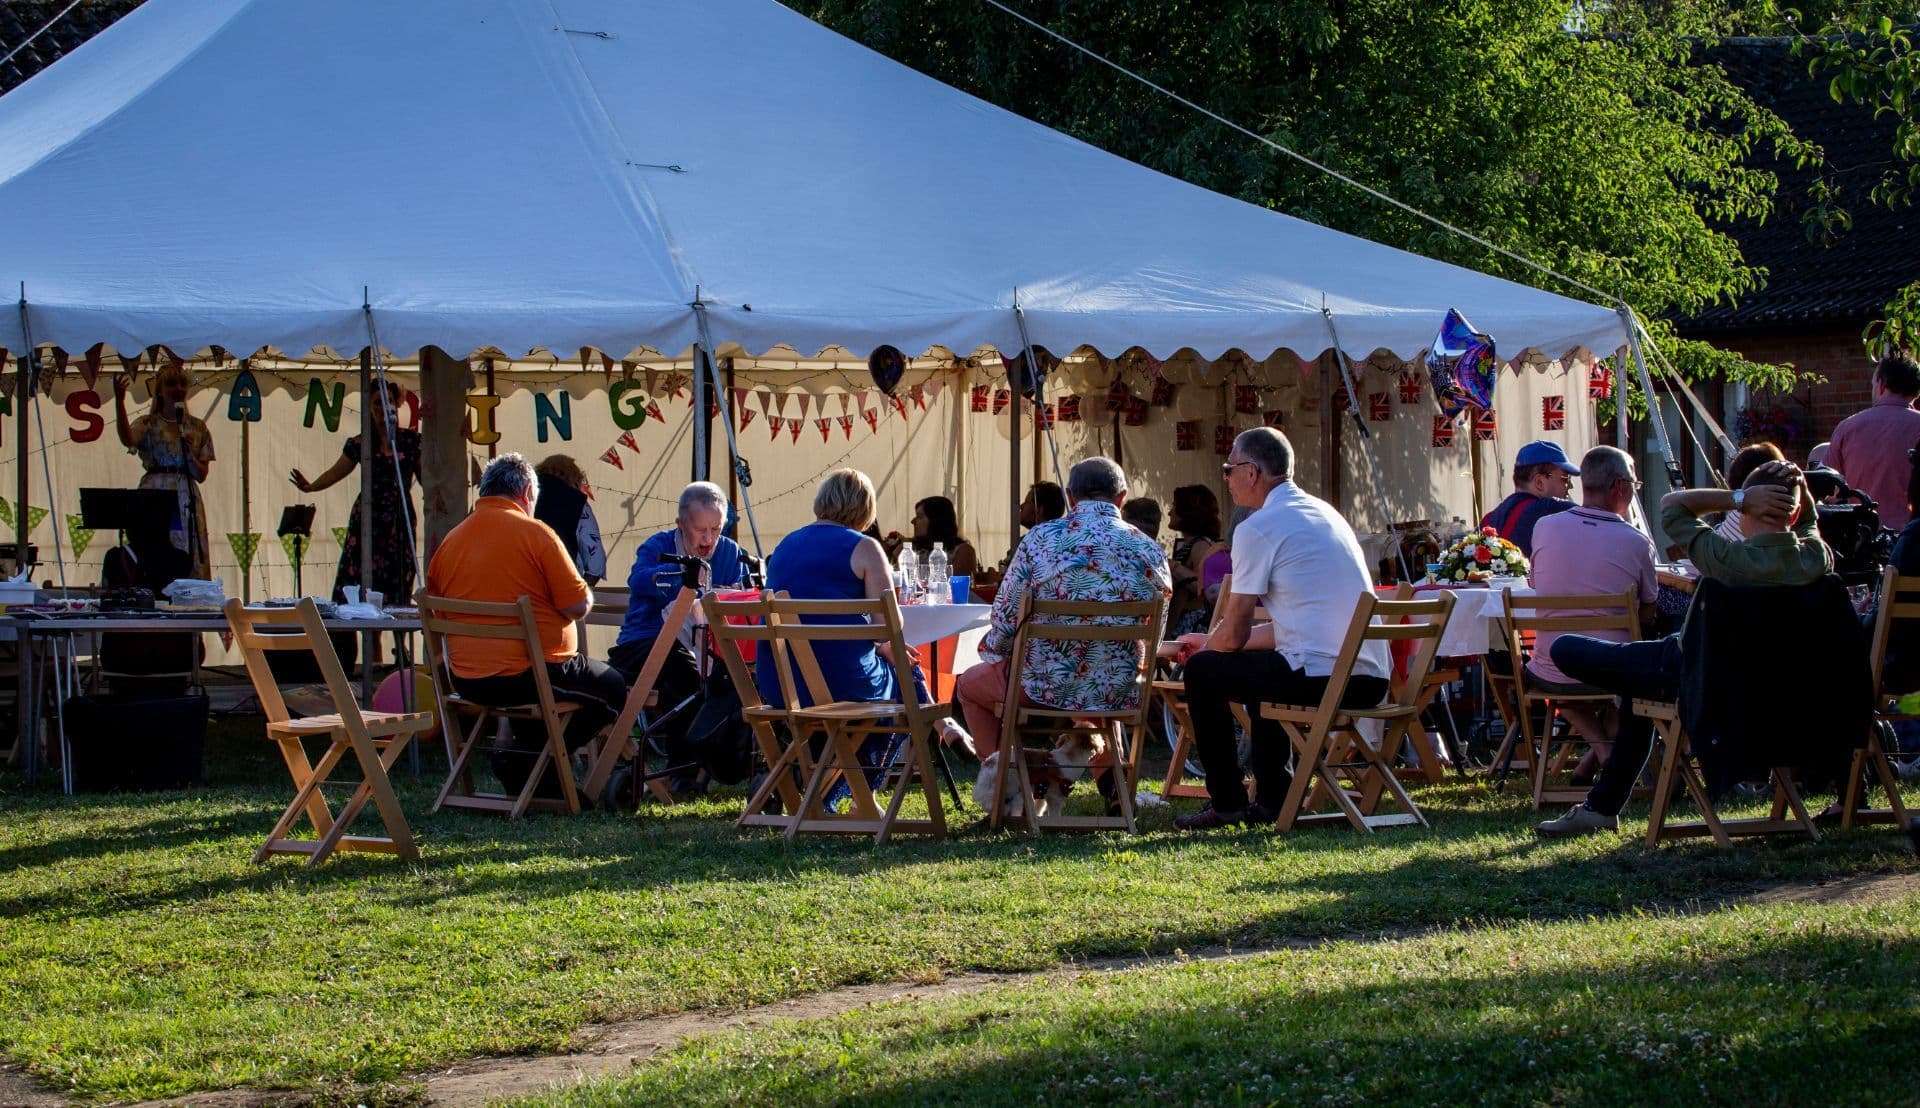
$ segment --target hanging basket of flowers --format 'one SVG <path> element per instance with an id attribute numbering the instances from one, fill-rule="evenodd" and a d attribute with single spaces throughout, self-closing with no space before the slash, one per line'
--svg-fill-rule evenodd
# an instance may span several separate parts
<path id="1" fill-rule="evenodd" d="M 1499 536 L 1495 529 L 1489 527 L 1461 538 L 1441 553 L 1439 583 L 1481 583 L 1496 577 L 1526 576 L 1530 571 L 1528 560 L 1515 544 Z"/>

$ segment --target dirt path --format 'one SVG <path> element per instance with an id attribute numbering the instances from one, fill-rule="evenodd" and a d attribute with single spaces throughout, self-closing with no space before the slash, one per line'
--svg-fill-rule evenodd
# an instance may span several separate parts
<path id="1" fill-rule="evenodd" d="M 1057 976 L 1116 972 L 1147 966 L 1253 957 L 1275 951 L 1305 949 L 1344 939 L 1379 941 L 1410 937 L 1419 931 L 1292 940 L 1245 948 L 1211 948 L 1169 955 L 1092 960 L 1028 973 L 967 973 L 926 984 L 893 983 L 851 986 L 741 1010 L 711 1009 L 631 1019 L 582 1029 L 580 1046 L 569 1053 L 475 1058 L 417 1076 L 392 1091 L 423 1090 L 426 1103 L 469 1106 L 539 1092 L 560 1085 L 625 1073 L 689 1038 L 738 1027 L 754 1027 L 776 1021 L 821 1019 L 891 1001 L 956 997 Z M 1786 885 L 1760 889 L 1710 902 L 1674 906 L 1677 911 L 1709 911 L 1737 905 L 1876 903 L 1920 892 L 1920 873 L 1850 877 L 1813 885 Z M 139 1105 L 189 1104 L 206 1108 L 260 1108 L 311 1103 L 314 1095 L 302 1092 L 229 1089 Z M 55 1108 L 69 1103 L 61 1095 L 36 1087 L 16 1065 L 0 1065 L 0 1106 Z"/>

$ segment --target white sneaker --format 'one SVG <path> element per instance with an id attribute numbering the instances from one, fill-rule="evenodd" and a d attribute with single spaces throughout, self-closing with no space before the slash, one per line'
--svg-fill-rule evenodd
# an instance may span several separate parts
<path id="1" fill-rule="evenodd" d="M 1589 809 L 1583 804 L 1572 808 L 1562 816 L 1538 824 L 1535 829 L 1538 835 L 1550 837 L 1571 837 L 1604 830 L 1618 831 L 1618 820 L 1616 816 L 1602 814 Z"/>

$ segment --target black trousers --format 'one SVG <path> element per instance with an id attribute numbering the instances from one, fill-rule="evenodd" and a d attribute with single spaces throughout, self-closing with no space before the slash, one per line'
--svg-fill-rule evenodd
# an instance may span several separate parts
<path id="1" fill-rule="evenodd" d="M 565 740 L 569 752 L 579 747 L 616 718 L 625 701 L 627 686 L 622 673 L 603 662 L 577 654 L 562 663 L 546 663 L 549 680 L 556 700 L 571 700 L 581 705 L 566 725 Z M 455 674 L 452 679 L 455 689 L 464 697 L 482 705 L 508 707 L 536 703 L 539 694 L 530 670 L 518 674 L 480 678 L 465 678 Z M 546 741 L 543 725 L 533 721 L 514 721 L 515 749 L 535 751 Z"/>
<path id="2" fill-rule="evenodd" d="M 1652 723 L 1631 713 L 1632 698 L 1671 700 L 1676 695 L 1683 670 L 1678 635 L 1655 640 L 1617 643 L 1579 635 L 1564 635 L 1554 640 L 1549 649 L 1554 665 L 1573 680 L 1611 692 L 1623 698 L 1619 732 L 1610 755 L 1589 792 L 1585 807 L 1605 815 L 1617 815 L 1626 803 L 1652 749 Z"/>
<path id="3" fill-rule="evenodd" d="M 1255 799 L 1262 807 L 1278 811 L 1291 783 L 1289 742 L 1279 723 L 1261 716 L 1261 703 L 1318 704 L 1330 679 L 1310 676 L 1293 668 L 1277 650 L 1258 649 L 1232 652 L 1203 651 L 1192 656 L 1185 666 L 1185 682 L 1197 753 L 1206 772 L 1206 781 L 1214 809 L 1228 813 L 1244 811 L 1249 803 L 1241 773 L 1233 730 L 1232 703 L 1244 704 L 1251 722 L 1250 761 L 1258 793 Z M 1349 681 L 1342 707 L 1363 708 L 1379 705 L 1390 689 L 1384 678 L 1355 675 Z"/>

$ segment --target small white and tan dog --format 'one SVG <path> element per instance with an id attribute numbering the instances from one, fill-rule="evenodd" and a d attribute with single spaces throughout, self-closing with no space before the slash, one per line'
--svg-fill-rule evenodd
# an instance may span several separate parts
<path id="1" fill-rule="evenodd" d="M 1027 770 L 1038 794 L 1037 816 L 1044 819 L 1061 812 L 1071 784 L 1085 775 L 1089 764 L 1099 760 L 1107 753 L 1105 736 L 1080 733 L 1060 735 L 1051 751 L 1026 749 Z M 973 800 L 984 812 L 991 809 L 994 778 L 999 769 L 1000 751 L 984 758 L 973 788 Z M 1003 819 L 1024 816 L 1026 799 L 1020 794 L 1016 779 L 1010 776 L 1001 804 Z"/>

